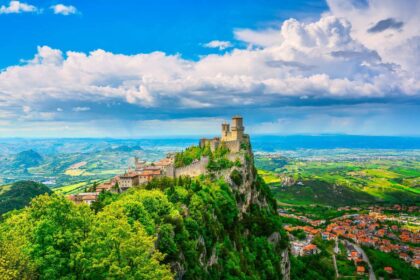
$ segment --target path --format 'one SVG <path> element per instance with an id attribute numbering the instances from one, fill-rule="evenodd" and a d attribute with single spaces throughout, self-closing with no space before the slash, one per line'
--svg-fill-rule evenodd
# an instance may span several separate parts
<path id="1" fill-rule="evenodd" d="M 336 260 L 336 255 L 339 251 L 338 246 L 338 242 L 336 237 L 335 242 L 335 247 L 332 255 L 334 267 L 335 268 L 336 276 L 337 280 L 339 277 L 339 276 Z"/>
<path id="2" fill-rule="evenodd" d="M 375 276 L 373 268 L 366 254 L 362 248 L 354 243 L 347 241 L 349 244 L 353 245 L 356 250 L 361 254 L 364 261 L 368 264 L 369 272 L 369 280 L 376 280 L 376 276 Z"/>

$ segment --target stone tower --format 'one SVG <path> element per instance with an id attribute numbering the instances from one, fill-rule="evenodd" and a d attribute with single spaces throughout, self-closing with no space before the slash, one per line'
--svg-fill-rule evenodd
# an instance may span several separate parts
<path id="1" fill-rule="evenodd" d="M 242 141 L 244 132 L 243 119 L 241 116 L 234 116 L 232 119 L 232 124 L 224 123 L 222 125 L 222 134 L 221 141 Z"/>
<path id="2" fill-rule="evenodd" d="M 242 141 L 243 139 L 244 129 L 243 122 L 243 118 L 240 116 L 237 115 L 232 118 L 231 135 L 232 140 L 237 140 Z"/>
<path id="3" fill-rule="evenodd" d="M 230 137 L 230 125 L 226 122 L 224 123 L 222 123 L 222 132 L 221 137 L 222 135 L 222 140 L 225 139 L 231 138 Z"/>

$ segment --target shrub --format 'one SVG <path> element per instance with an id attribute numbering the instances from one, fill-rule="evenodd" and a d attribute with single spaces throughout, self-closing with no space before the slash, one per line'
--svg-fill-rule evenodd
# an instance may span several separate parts
<path id="1" fill-rule="evenodd" d="M 231 180 L 238 186 L 242 184 L 243 180 L 242 174 L 236 169 L 235 169 L 231 172 L 230 176 Z"/>

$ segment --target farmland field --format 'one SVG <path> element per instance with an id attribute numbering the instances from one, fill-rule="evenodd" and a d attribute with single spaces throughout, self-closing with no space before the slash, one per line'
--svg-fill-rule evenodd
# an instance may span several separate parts
<path id="1" fill-rule="evenodd" d="M 284 151 L 273 153 L 258 153 L 256 159 L 257 167 L 261 175 L 271 187 L 275 195 L 280 202 L 302 205 L 316 203 L 330 205 L 359 204 L 377 202 L 406 202 L 413 203 L 420 202 L 420 152 L 416 150 L 409 151 L 383 150 L 329 149 L 331 150 L 316 150 Z"/>

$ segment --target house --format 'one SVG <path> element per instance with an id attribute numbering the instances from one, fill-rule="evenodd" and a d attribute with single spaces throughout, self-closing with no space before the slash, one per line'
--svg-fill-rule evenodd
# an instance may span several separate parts
<path id="1" fill-rule="evenodd" d="M 405 261 L 409 261 L 410 258 L 408 254 L 407 253 L 401 252 L 399 255 L 399 257 Z"/>
<path id="2" fill-rule="evenodd" d="M 357 266 L 356 270 L 357 274 L 362 275 L 365 273 L 365 267 L 363 266 Z"/>
<path id="3" fill-rule="evenodd" d="M 99 193 L 94 192 L 90 192 L 88 193 L 81 193 L 67 196 L 68 199 L 71 200 L 77 204 L 84 202 L 85 203 L 89 205 L 91 205 L 92 202 L 96 201 L 98 194 Z"/>
<path id="4" fill-rule="evenodd" d="M 315 244 L 310 244 L 303 247 L 302 252 L 303 255 L 311 255 L 319 253 L 320 251 Z"/>
<path id="5" fill-rule="evenodd" d="M 109 181 L 110 182 L 105 182 L 97 186 L 95 191 L 97 192 L 95 193 L 100 193 L 104 191 L 111 191 L 111 189 L 115 186 L 115 182 Z"/>
<path id="6" fill-rule="evenodd" d="M 151 181 L 154 177 L 158 177 L 162 174 L 160 169 L 159 168 L 155 169 L 150 168 L 146 169 L 141 173 L 137 176 L 139 176 L 139 184 L 140 184 Z"/>
<path id="7" fill-rule="evenodd" d="M 139 185 L 139 175 L 135 172 L 127 172 L 120 176 L 119 187 L 123 190 L 125 190 L 134 186 Z"/>
<path id="8" fill-rule="evenodd" d="M 384 271 L 390 274 L 394 273 L 393 272 L 393 268 L 391 267 L 384 267 Z"/>
<path id="9" fill-rule="evenodd" d="M 414 259 L 412 262 L 412 266 L 418 269 L 420 268 L 420 259 Z"/>

